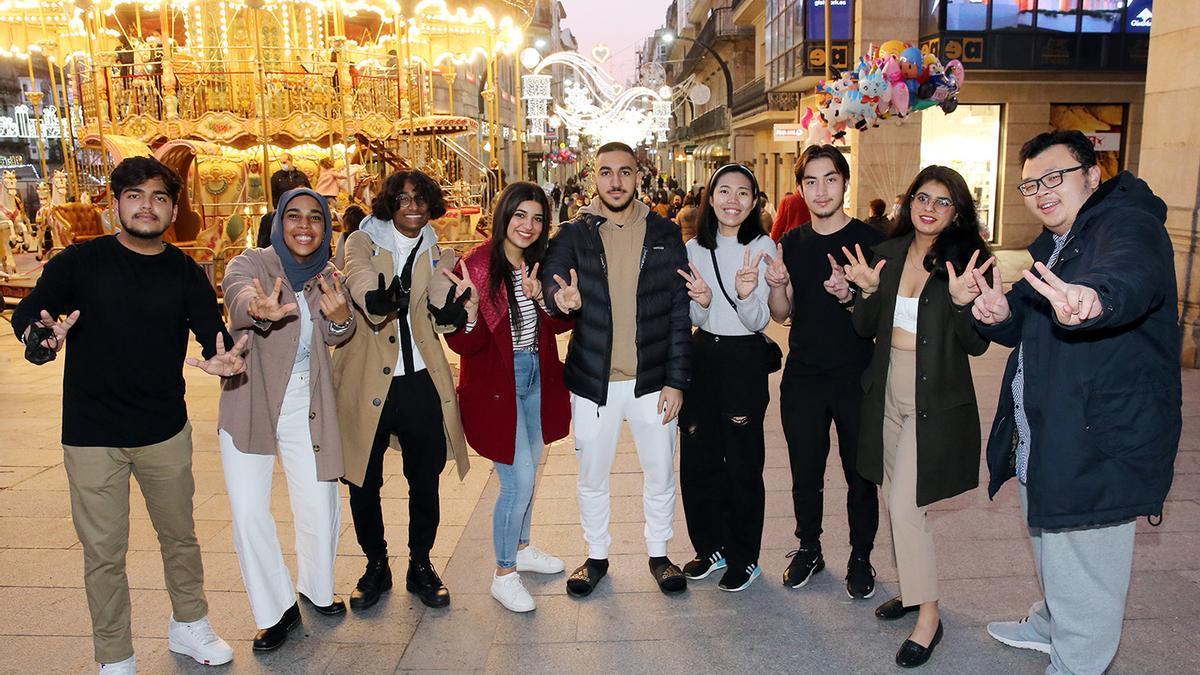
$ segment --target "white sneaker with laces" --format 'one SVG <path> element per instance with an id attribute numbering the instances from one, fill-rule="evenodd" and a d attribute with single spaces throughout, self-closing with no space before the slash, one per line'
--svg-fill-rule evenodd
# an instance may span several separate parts
<path id="1" fill-rule="evenodd" d="M 124 660 L 118 662 L 105 664 L 100 664 L 99 671 L 102 675 L 136 675 L 136 654 Z"/>
<path id="2" fill-rule="evenodd" d="M 1017 648 L 1037 651 L 1048 655 L 1052 652 L 1050 643 L 1028 624 L 1028 616 L 1018 621 L 992 622 L 987 625 L 987 632 L 995 639 L 1006 645 Z"/>
<path id="3" fill-rule="evenodd" d="M 169 621 L 168 638 L 168 649 L 173 652 L 185 655 L 204 665 L 221 665 L 229 662 L 233 659 L 234 651 L 225 641 L 215 634 L 207 617 L 197 621 L 185 623 L 176 621 L 173 616 Z"/>
<path id="4" fill-rule="evenodd" d="M 543 574 L 554 574 L 563 572 L 565 568 L 564 563 L 561 559 L 551 556 L 541 551 L 532 545 L 528 545 L 523 549 L 518 550 L 516 558 L 516 571 L 521 572 L 529 572 Z"/>
<path id="5" fill-rule="evenodd" d="M 513 572 L 506 575 L 500 576 L 494 575 L 491 587 L 491 595 L 506 608 L 511 611 L 521 613 L 535 610 L 536 604 L 532 597 L 524 587 L 517 572 Z"/>

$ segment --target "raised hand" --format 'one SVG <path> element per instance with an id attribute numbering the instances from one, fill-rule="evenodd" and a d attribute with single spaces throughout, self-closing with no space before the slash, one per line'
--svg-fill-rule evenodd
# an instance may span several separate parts
<path id="1" fill-rule="evenodd" d="M 393 277 L 390 285 L 386 285 L 384 273 L 378 273 L 378 289 L 365 292 L 364 298 L 364 308 L 371 314 L 379 316 L 386 316 L 397 310 L 399 306 L 400 286 L 400 281 L 398 277 Z"/>
<path id="2" fill-rule="evenodd" d="M 703 308 L 708 308 L 712 299 L 712 293 L 711 289 L 703 279 L 694 264 L 689 262 L 690 274 L 682 270 L 677 270 L 677 273 L 685 280 L 689 297 Z"/>
<path id="3" fill-rule="evenodd" d="M 250 302 L 248 308 L 249 315 L 257 322 L 269 322 L 273 323 L 296 311 L 299 306 L 295 303 L 279 304 L 282 291 L 282 282 L 281 278 L 276 278 L 271 294 L 265 292 L 259 280 L 256 278 L 252 280 L 255 290 L 255 296 Z"/>
<path id="4" fill-rule="evenodd" d="M 227 353 L 224 348 L 224 339 L 222 334 L 218 333 L 216 339 L 216 355 L 209 359 L 202 360 L 190 357 L 184 361 L 188 365 L 196 367 L 211 375 L 223 377 L 228 377 L 245 372 L 246 364 L 242 357 L 250 337 L 248 333 L 243 335 Z"/>
<path id="5" fill-rule="evenodd" d="M 44 348 L 60 351 L 65 343 L 65 339 L 69 331 L 81 315 L 79 310 L 72 311 L 63 321 L 56 321 L 46 310 L 41 310 L 39 324 L 52 330 L 52 338 L 43 339 L 40 344 Z M 27 326 L 24 337 L 28 337 L 30 330 Z"/>
<path id="6" fill-rule="evenodd" d="M 763 259 L 764 253 L 760 251 L 751 259 L 748 247 L 744 252 L 743 265 L 735 273 L 735 290 L 739 299 L 743 300 L 750 296 L 758 286 L 759 276 L 759 264 Z"/>
<path id="7" fill-rule="evenodd" d="M 975 267 L 980 251 L 976 250 L 968 261 L 962 275 L 958 275 L 950 261 L 945 261 L 949 283 L 949 291 L 952 301 L 959 306 L 965 306 L 972 303 L 981 292 L 981 288 L 974 275 Z M 981 274 L 986 273 L 987 269 L 996 262 L 994 257 L 990 257 L 977 269 Z"/>
<path id="8" fill-rule="evenodd" d="M 569 284 L 558 275 L 552 275 L 555 282 L 559 285 L 559 289 L 555 293 L 555 303 L 561 311 L 566 312 L 576 311 L 582 307 L 582 300 L 580 292 L 578 288 L 578 278 L 576 270 L 572 268 L 569 274 L 571 280 Z"/>
<path id="9" fill-rule="evenodd" d="M 973 302 L 972 311 L 973 316 L 983 324 L 992 325 L 1004 322 L 1011 316 L 1011 309 L 1003 290 L 1003 285 L 999 266 L 993 266 L 992 271 L 992 278 L 990 286 L 979 269 L 972 270 L 972 275 L 980 292 Z"/>
<path id="10" fill-rule="evenodd" d="M 1058 277 L 1043 263 L 1038 262 L 1033 266 L 1041 278 L 1029 270 L 1023 271 L 1023 276 L 1037 292 L 1049 300 L 1060 324 L 1069 326 L 1076 325 L 1097 317 L 1103 313 L 1103 304 L 1095 290 L 1086 286 L 1066 283 Z"/>
<path id="11" fill-rule="evenodd" d="M 831 274 L 829 278 L 823 282 L 823 286 L 827 292 L 837 298 L 839 302 L 844 303 L 848 302 L 852 298 L 852 293 L 844 271 L 842 267 L 831 254 L 826 254 L 831 267 Z"/>
<path id="12" fill-rule="evenodd" d="M 875 293 L 878 289 L 881 269 L 885 266 L 886 260 L 881 258 L 874 267 L 870 265 L 859 244 L 855 244 L 855 250 L 852 254 L 846 247 L 842 247 L 843 253 L 850 262 L 843 267 L 845 276 L 848 281 L 855 284 L 865 293 Z"/>
<path id="13" fill-rule="evenodd" d="M 538 274 L 540 263 L 534 263 L 532 269 L 527 268 L 526 264 L 523 261 L 520 269 L 522 290 L 526 298 L 540 303 L 542 300 L 542 286 Z"/>
<path id="14" fill-rule="evenodd" d="M 350 320 L 352 314 L 340 280 L 337 275 L 333 275 L 332 285 L 326 283 L 322 277 L 318 277 L 318 284 L 321 291 L 320 310 L 323 316 L 329 321 L 335 324 L 344 325 Z"/>
<path id="15" fill-rule="evenodd" d="M 453 302 L 462 303 L 467 315 L 467 323 L 473 323 L 476 319 L 480 300 L 478 291 L 473 283 L 466 265 L 461 265 L 463 275 L 461 278 L 457 276 L 447 268 L 442 268 L 442 273 L 455 284 L 453 295 Z"/>
<path id="16" fill-rule="evenodd" d="M 790 277 L 783 259 L 783 252 L 781 243 L 776 245 L 776 253 L 775 257 L 765 256 L 768 263 L 764 276 L 767 283 L 771 288 L 778 288 L 790 284 Z"/>

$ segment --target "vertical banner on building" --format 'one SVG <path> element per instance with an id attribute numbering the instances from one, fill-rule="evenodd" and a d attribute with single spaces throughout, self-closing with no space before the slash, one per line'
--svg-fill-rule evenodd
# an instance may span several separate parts
<path id="1" fill-rule="evenodd" d="M 853 33 L 852 25 L 853 21 L 853 0 L 827 0 L 830 2 L 831 26 L 831 39 L 835 41 L 847 41 L 852 39 Z M 824 16 L 826 0 L 805 0 L 806 24 L 805 41 L 819 41 L 825 39 L 825 20 Z"/>
<path id="2" fill-rule="evenodd" d="M 1095 147 L 1103 181 L 1113 177 L 1123 168 L 1123 159 L 1125 112 L 1125 106 L 1121 104 L 1051 104 L 1050 123 L 1055 130 L 1079 130 L 1091 139 Z"/>

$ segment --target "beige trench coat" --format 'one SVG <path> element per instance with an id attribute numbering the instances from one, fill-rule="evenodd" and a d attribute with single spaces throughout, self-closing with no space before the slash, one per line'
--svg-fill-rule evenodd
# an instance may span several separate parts
<path id="1" fill-rule="evenodd" d="M 334 378 L 345 465 L 345 479 L 356 485 L 362 485 L 381 411 L 389 389 L 400 348 L 395 315 L 383 316 L 366 313 L 364 297 L 367 292 L 377 289 L 379 275 L 390 281 L 395 275 L 393 257 L 387 249 L 376 246 L 367 232 L 360 230 L 351 234 L 345 243 L 345 284 L 351 295 L 358 325 L 354 337 L 336 349 L 333 356 Z M 452 282 L 434 270 L 457 264 L 455 252 L 435 246 L 417 256 L 413 268 L 410 314 L 413 338 L 440 397 L 448 456 L 455 461 L 460 479 L 468 472 L 469 464 L 452 372 L 437 333 L 453 332 L 454 326 L 436 326 L 426 306 L 431 297 L 436 307 L 443 304 Z M 399 450 L 399 440 L 392 434 L 389 446 Z"/>
<path id="2" fill-rule="evenodd" d="M 239 451 L 250 454 L 277 454 L 276 428 L 295 360 L 300 334 L 300 316 L 296 313 L 264 328 L 256 324 L 248 313 L 249 302 L 256 296 L 252 281 L 257 278 L 264 289 L 271 289 L 276 278 L 283 279 L 280 304 L 297 303 L 297 296 L 287 283 L 279 257 L 272 248 L 247 250 L 230 262 L 222 283 L 231 332 L 236 340 L 246 333 L 251 335 L 246 354 L 247 371 L 239 376 L 222 379 L 218 427 L 228 432 Z M 355 324 L 344 334 L 334 335 L 320 310 L 321 291 L 314 278 L 305 285 L 304 294 L 314 324 L 310 349 L 310 406 L 309 423 L 318 480 L 336 480 L 343 475 L 342 441 L 337 419 L 329 346 L 336 346 L 351 338 L 355 330 Z M 321 275 L 331 285 L 334 266 L 327 264 Z"/>

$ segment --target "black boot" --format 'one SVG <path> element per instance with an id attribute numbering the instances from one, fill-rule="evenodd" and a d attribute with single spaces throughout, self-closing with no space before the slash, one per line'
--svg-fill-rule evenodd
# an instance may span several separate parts
<path id="1" fill-rule="evenodd" d="M 294 605 L 286 610 L 280 620 L 273 626 L 258 631 L 253 640 L 252 647 L 254 651 L 264 652 L 273 650 L 279 647 L 286 641 L 289 632 L 299 624 L 301 619 L 298 604 Z"/>
<path id="2" fill-rule="evenodd" d="M 411 560 L 406 577 L 406 587 L 408 591 L 417 595 L 423 604 L 429 607 L 436 608 L 448 607 L 450 600 L 450 595 L 436 571 L 428 560 Z"/>
<path id="3" fill-rule="evenodd" d="M 357 611 L 366 609 L 377 603 L 383 593 L 391 589 L 392 585 L 392 577 L 387 558 L 373 561 L 368 561 L 365 572 L 359 580 L 355 589 L 350 596 L 350 607 Z"/>

